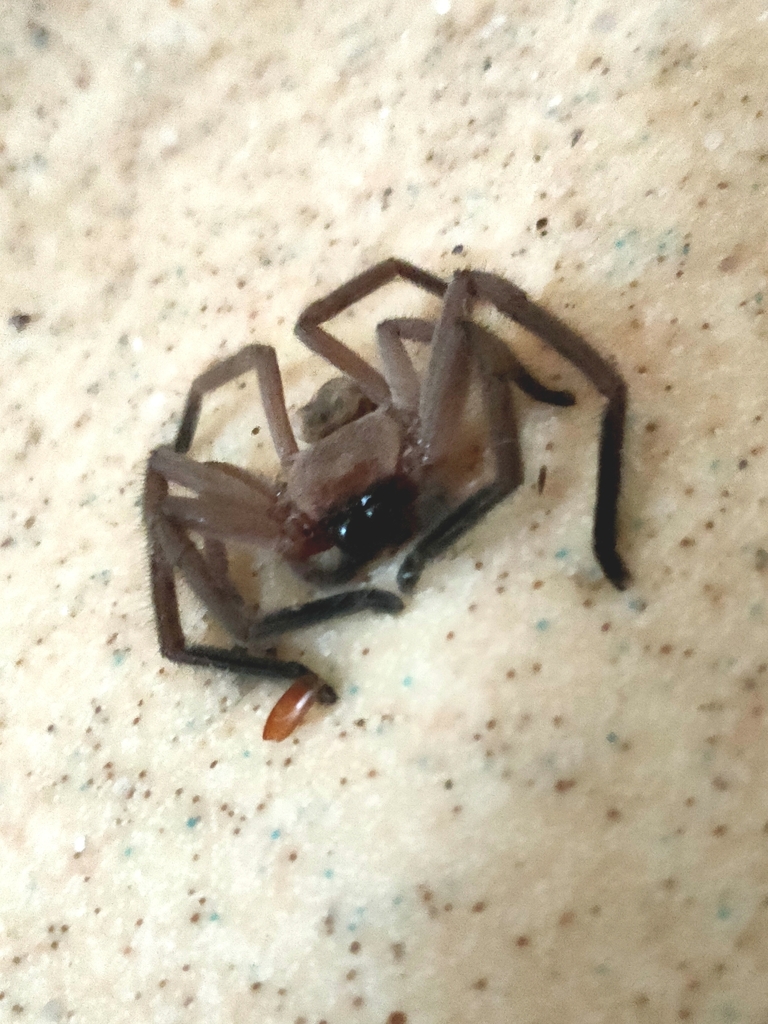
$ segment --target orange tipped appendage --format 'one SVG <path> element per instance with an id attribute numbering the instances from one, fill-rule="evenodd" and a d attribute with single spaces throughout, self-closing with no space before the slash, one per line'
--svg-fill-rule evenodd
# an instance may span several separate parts
<path id="1" fill-rule="evenodd" d="M 298 678 L 279 699 L 268 716 L 263 732 L 263 740 L 279 742 L 287 738 L 301 723 L 312 706 L 318 701 L 322 704 L 333 704 L 337 698 L 335 692 L 318 677 L 311 673 Z"/>

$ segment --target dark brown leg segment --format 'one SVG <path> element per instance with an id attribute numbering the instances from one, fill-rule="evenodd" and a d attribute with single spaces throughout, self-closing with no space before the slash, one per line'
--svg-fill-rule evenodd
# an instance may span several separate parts
<path id="1" fill-rule="evenodd" d="M 250 370 L 255 370 L 270 432 L 282 464 L 299 450 L 287 414 L 281 377 L 274 348 L 263 345 L 249 345 L 230 357 L 215 364 L 196 378 L 191 385 L 174 446 L 176 452 L 185 453 L 189 450 L 198 422 L 204 396 Z"/>
<path id="2" fill-rule="evenodd" d="M 559 407 L 569 407 L 575 405 L 575 397 L 571 392 L 551 389 L 533 377 L 504 342 L 482 326 L 471 321 L 464 321 L 463 326 L 468 336 L 471 345 L 485 354 L 486 361 L 492 360 L 495 376 L 514 382 L 523 392 L 536 401 Z"/>
<path id="3" fill-rule="evenodd" d="M 323 298 L 312 303 L 303 312 L 296 323 L 295 332 L 304 344 L 357 382 L 366 396 L 378 406 L 390 400 L 390 390 L 384 377 L 361 357 L 320 326 L 363 298 L 399 277 L 441 298 L 447 287 L 444 281 L 403 260 L 390 258 L 361 273 Z"/>
<path id="4" fill-rule="evenodd" d="M 509 384 L 509 363 L 506 358 L 506 346 L 493 336 L 481 331 L 472 334 L 473 352 L 481 373 L 483 401 L 489 429 L 489 438 L 494 457 L 496 471 L 494 481 L 464 501 L 416 543 L 399 568 L 397 578 L 400 589 L 407 592 L 414 588 L 427 562 L 439 555 L 484 517 L 495 505 L 519 486 L 523 478 L 523 469 L 514 404 Z M 464 334 L 466 344 L 471 340 L 461 323 L 456 328 Z"/>
<path id="5" fill-rule="evenodd" d="M 162 508 L 168 492 L 167 480 L 150 467 L 145 477 L 144 512 L 149 540 L 151 587 L 161 654 L 176 662 L 220 668 L 256 676 L 292 679 L 312 673 L 305 665 L 273 658 L 253 656 L 246 648 L 287 632 L 361 611 L 396 612 L 403 608 L 402 600 L 389 592 L 372 589 L 355 590 L 258 616 L 248 609 L 228 576 L 223 545 L 206 539 L 202 553 L 179 524 L 164 514 Z M 181 573 L 192 590 L 214 617 L 220 621 L 240 645 L 230 649 L 187 644 L 180 619 L 175 577 L 176 570 Z"/>
<path id="6" fill-rule="evenodd" d="M 481 272 L 470 272 L 472 289 L 477 297 L 490 302 L 502 313 L 536 335 L 579 369 L 608 401 L 602 420 L 593 539 L 595 555 L 607 578 L 619 589 L 624 589 L 629 583 L 629 573 L 617 551 L 617 509 L 620 492 L 622 455 L 627 398 L 626 384 L 616 368 L 574 331 L 552 314 L 527 298 L 524 292 L 498 276 Z"/>
<path id="7" fill-rule="evenodd" d="M 148 470 L 145 485 L 144 510 L 149 541 L 150 575 L 151 590 L 161 654 L 173 662 L 223 669 L 254 676 L 292 679 L 313 673 L 299 662 L 289 662 L 267 657 L 254 657 L 238 646 L 232 649 L 187 644 L 180 619 L 174 565 L 164 549 L 161 506 L 168 489 L 165 479 L 153 470 Z M 231 607 L 240 597 L 230 591 L 227 580 L 215 586 L 217 602 L 223 598 Z M 219 556 L 208 549 L 208 562 L 215 563 Z M 166 538 L 187 543 L 194 547 L 182 533 L 181 538 Z M 197 552 L 199 558 L 205 562 L 204 556 Z"/>
<path id="8" fill-rule="evenodd" d="M 394 407 L 414 412 L 418 411 L 420 389 L 418 377 L 403 340 L 431 343 L 435 328 L 435 322 L 417 318 L 395 318 L 378 323 L 376 330 L 378 347 L 384 368 L 384 375 L 391 391 Z"/>

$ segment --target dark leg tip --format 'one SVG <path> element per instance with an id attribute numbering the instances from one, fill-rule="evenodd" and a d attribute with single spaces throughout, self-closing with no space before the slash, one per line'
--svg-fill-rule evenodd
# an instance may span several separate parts
<path id="1" fill-rule="evenodd" d="M 371 610 L 394 614 L 403 610 L 405 606 L 401 598 L 396 594 L 382 590 L 372 590 L 367 593 L 366 607 L 370 608 Z"/>
<path id="2" fill-rule="evenodd" d="M 415 589 L 424 567 L 424 562 L 414 552 L 405 558 L 397 573 L 397 583 L 400 590 L 405 593 L 410 593 Z"/>
<path id="3" fill-rule="evenodd" d="M 316 698 L 318 703 L 322 705 L 331 705 L 336 703 L 338 699 L 338 696 L 333 688 L 327 684 L 323 684 L 317 691 Z"/>
<path id="4" fill-rule="evenodd" d="M 622 591 L 626 589 L 631 582 L 631 577 L 629 571 L 620 557 L 615 551 L 613 551 L 603 556 L 598 556 L 598 560 L 606 577 L 616 589 Z"/>

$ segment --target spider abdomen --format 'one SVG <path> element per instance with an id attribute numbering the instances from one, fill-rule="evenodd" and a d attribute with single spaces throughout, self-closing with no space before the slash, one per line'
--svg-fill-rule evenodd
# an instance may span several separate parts
<path id="1" fill-rule="evenodd" d="M 387 548 L 399 547 L 412 537 L 416 530 L 416 517 L 415 510 L 416 488 L 406 477 L 393 476 L 376 485 L 364 494 L 354 498 L 325 518 L 322 525 L 342 553 L 361 564 L 371 560 Z"/>

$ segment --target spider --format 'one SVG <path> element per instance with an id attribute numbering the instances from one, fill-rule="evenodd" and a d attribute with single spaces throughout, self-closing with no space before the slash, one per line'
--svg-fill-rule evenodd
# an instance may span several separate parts
<path id="1" fill-rule="evenodd" d="M 370 587 L 338 589 L 378 556 L 413 541 L 396 574 L 401 592 L 413 590 L 426 564 L 444 551 L 522 483 L 523 471 L 511 382 L 536 401 L 564 407 L 576 402 L 571 392 L 551 390 L 529 373 L 503 341 L 470 318 L 473 303 L 488 303 L 574 364 L 607 400 L 602 419 L 593 539 L 594 553 L 608 580 L 623 590 L 629 575 L 615 547 L 627 387 L 618 371 L 574 331 L 502 277 L 486 272 L 460 270 L 447 282 L 400 259 L 390 257 L 305 308 L 294 329 L 302 342 L 341 371 L 300 412 L 305 447 L 299 448 L 289 419 L 276 354 L 272 347 L 254 343 L 211 366 L 192 382 L 174 444 L 153 450 L 145 477 L 144 514 L 149 543 L 151 587 L 161 654 L 174 661 L 293 681 L 271 711 L 264 728 L 264 739 L 284 740 L 296 727 L 314 703 L 334 704 L 337 693 L 305 665 L 264 653 L 274 639 L 293 630 L 364 611 L 396 613 L 404 607 L 398 594 Z M 228 463 L 195 461 L 189 454 L 204 396 L 249 371 L 256 373 L 269 430 L 283 471 L 277 483 Z M 397 276 L 443 300 L 436 321 L 413 317 L 385 320 L 375 328 L 382 373 L 321 326 Z M 227 542 L 245 543 L 273 550 L 309 583 L 337 588 L 333 594 L 264 614 L 244 601 L 228 573 Z M 182 627 L 176 587 L 177 574 L 236 641 L 231 649 L 187 643 Z M 461 455 L 470 381 L 479 380 L 486 456 L 493 465 L 492 482 L 472 487 L 473 477 Z M 404 342 L 431 346 L 422 383 Z"/>

